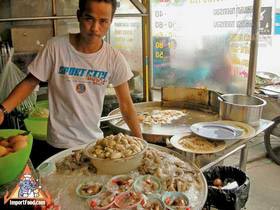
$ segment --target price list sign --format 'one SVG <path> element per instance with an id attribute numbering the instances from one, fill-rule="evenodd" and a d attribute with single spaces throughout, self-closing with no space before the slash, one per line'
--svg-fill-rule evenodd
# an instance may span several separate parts
<path id="1" fill-rule="evenodd" d="M 167 75 L 170 68 L 169 64 L 170 60 L 170 51 L 168 46 L 170 38 L 168 37 L 153 37 L 153 66 L 154 76 L 159 79 L 156 80 L 157 85 L 160 86 L 164 83 L 163 82 L 160 78 L 164 78 L 166 73 Z"/>
<path id="2" fill-rule="evenodd" d="M 159 0 L 157 1 L 151 1 L 152 9 L 151 20 L 152 18 L 152 36 L 153 58 L 153 78 L 154 86 L 160 87 L 165 86 L 168 84 L 167 78 L 170 78 L 170 74 L 172 73 L 171 67 L 172 53 L 176 44 L 174 37 L 180 33 L 180 29 L 178 28 L 176 23 L 176 19 L 178 19 L 178 15 L 174 15 L 180 7 L 184 2 L 180 0 L 171 1 L 167 0 Z"/>
<path id="3" fill-rule="evenodd" d="M 153 54 L 153 86 L 160 87 L 171 85 L 178 86 L 203 86 L 223 92 L 242 92 L 246 87 L 248 72 L 250 37 L 252 25 L 252 18 L 253 0 L 151 0 L 151 23 Z M 265 12 L 269 13 L 268 8 Z M 269 33 L 268 29 L 264 32 Z"/>

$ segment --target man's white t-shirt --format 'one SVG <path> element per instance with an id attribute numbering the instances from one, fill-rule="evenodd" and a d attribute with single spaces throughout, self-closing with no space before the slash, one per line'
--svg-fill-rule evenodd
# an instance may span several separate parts
<path id="1" fill-rule="evenodd" d="M 104 41 L 102 47 L 98 52 L 90 54 L 81 53 L 72 46 L 69 40 L 69 35 L 65 36 L 55 37 L 48 41 L 43 51 L 39 53 L 35 59 L 28 67 L 29 72 L 41 81 L 48 81 L 49 116 L 48 125 L 48 143 L 57 148 L 68 148 L 87 143 L 95 139 L 102 138 L 104 134 L 99 127 L 100 123 L 99 121 L 102 111 L 106 88 L 109 83 L 115 87 L 129 80 L 133 75 L 128 64 L 123 56 L 118 50 L 114 49 Z"/>

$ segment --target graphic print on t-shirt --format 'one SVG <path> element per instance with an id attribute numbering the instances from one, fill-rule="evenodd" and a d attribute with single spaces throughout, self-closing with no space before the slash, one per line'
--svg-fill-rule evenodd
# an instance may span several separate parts
<path id="1" fill-rule="evenodd" d="M 95 85 L 101 85 L 99 86 L 106 84 L 107 80 L 106 78 L 107 78 L 108 73 L 107 71 L 97 70 L 85 69 L 73 67 L 69 67 L 61 66 L 59 69 L 58 73 L 62 76 L 63 76 L 65 80 L 77 82 L 82 83 L 80 82 L 87 83 L 91 83 Z"/>
<path id="2" fill-rule="evenodd" d="M 83 84 L 77 84 L 76 87 L 76 91 L 81 94 L 85 92 L 86 90 L 86 86 Z"/>

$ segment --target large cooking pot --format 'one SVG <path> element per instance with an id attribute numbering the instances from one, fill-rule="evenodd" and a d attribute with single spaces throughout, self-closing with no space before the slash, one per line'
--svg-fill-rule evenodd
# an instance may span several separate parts
<path id="1" fill-rule="evenodd" d="M 266 105 L 266 101 L 258 97 L 239 94 L 225 94 L 221 96 L 224 100 L 223 101 L 220 97 L 219 99 L 220 103 L 219 114 L 221 119 L 228 120 L 238 121 L 247 123 L 253 126 L 258 126 L 262 115 L 262 111 L 264 106 Z"/>

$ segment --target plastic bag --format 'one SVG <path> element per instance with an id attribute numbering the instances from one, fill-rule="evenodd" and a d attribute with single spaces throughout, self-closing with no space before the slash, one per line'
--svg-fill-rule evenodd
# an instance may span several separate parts
<path id="1" fill-rule="evenodd" d="M 26 74 L 21 71 L 15 64 L 10 61 L 8 61 L 8 62 L 1 73 L 0 74 L 0 102 L 1 102 L 6 99 L 11 92 L 15 87 L 18 84 L 26 77 Z M 21 104 L 16 107 L 17 111 L 22 112 L 20 113 L 26 114 L 30 112 L 35 105 L 36 103 L 37 96 L 35 91 L 33 91 L 31 95 L 26 98 Z"/>
<path id="2" fill-rule="evenodd" d="M 249 195 L 250 185 L 250 181 L 244 172 L 236 168 L 228 166 L 217 166 L 209 169 L 209 170 L 203 173 L 207 181 L 208 187 L 208 194 L 207 201 L 206 205 L 210 206 L 214 206 L 219 209 L 234 210 L 238 210 L 244 207 L 248 199 Z M 216 178 L 220 178 L 224 182 L 225 179 L 229 179 L 234 180 L 238 183 L 238 187 L 230 190 L 224 189 L 219 189 L 212 187 L 213 183 Z"/>

